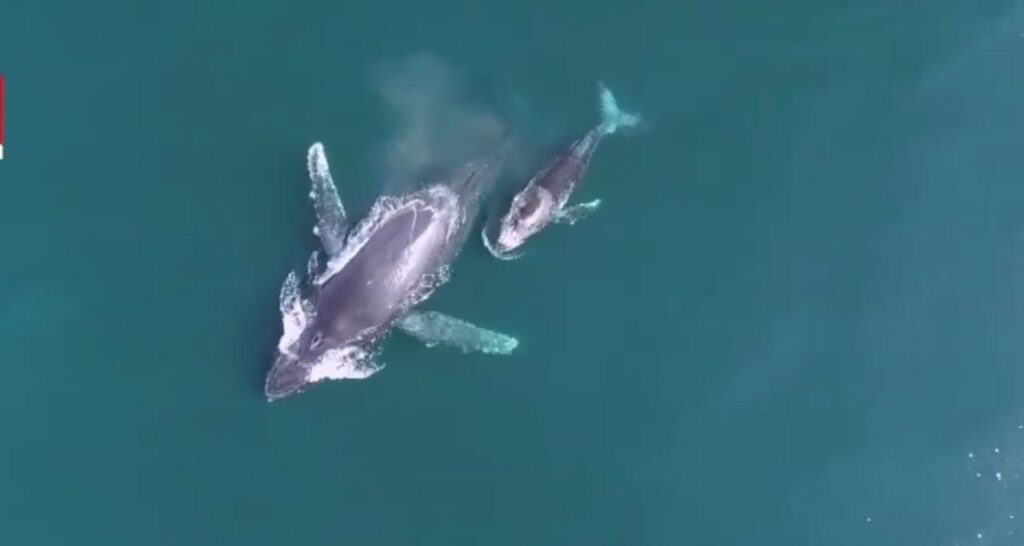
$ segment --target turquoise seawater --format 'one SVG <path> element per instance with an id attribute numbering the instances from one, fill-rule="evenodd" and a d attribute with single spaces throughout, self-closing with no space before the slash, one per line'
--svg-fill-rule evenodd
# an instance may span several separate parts
<path id="1" fill-rule="evenodd" d="M 1024 536 L 1024 401 L 1024 3 L 1009 0 L 881 1 L 494 1 L 92 2 L 0 2 L 0 71 L 6 80 L 5 158 L 0 164 L 3 260 L 0 270 L 0 417 L 0 545 L 738 545 L 1021 544 Z M 597 121 L 595 82 L 602 80 L 650 122 L 641 132 L 610 137 L 598 152 L 578 199 L 603 198 L 603 208 L 585 222 L 544 232 L 518 262 L 497 262 L 473 239 L 430 306 L 518 336 L 521 346 L 512 357 L 464 355 L 394 337 L 385 346 L 386 369 L 366 381 L 328 383 L 281 403 L 265 403 L 261 384 L 281 332 L 276 297 L 283 278 L 315 248 L 303 161 L 310 142 L 323 140 L 352 214 L 359 216 L 380 191 L 381 154 L 395 128 L 375 78 L 385 64 L 426 50 L 464 75 L 472 96 L 520 113 L 540 147 L 572 137 Z"/>

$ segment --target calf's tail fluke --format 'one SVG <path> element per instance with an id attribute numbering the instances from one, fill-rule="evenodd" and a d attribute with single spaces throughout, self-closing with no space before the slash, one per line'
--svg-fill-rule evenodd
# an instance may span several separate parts
<path id="1" fill-rule="evenodd" d="M 621 128 L 627 128 L 636 126 L 641 122 L 641 118 L 638 114 L 622 111 L 618 106 L 616 99 L 610 90 L 602 83 L 599 86 L 600 109 L 601 107 L 602 121 L 601 126 L 605 134 L 612 134 Z"/>

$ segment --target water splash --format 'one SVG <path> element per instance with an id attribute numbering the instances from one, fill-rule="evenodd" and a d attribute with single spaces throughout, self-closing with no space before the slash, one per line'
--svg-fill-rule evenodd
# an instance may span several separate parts
<path id="1" fill-rule="evenodd" d="M 375 353 L 358 346 L 348 346 L 340 348 L 328 350 L 311 366 L 307 382 L 312 383 L 327 380 L 364 379 L 369 377 L 383 369 L 384 365 L 375 361 Z"/>
<path id="2" fill-rule="evenodd" d="M 281 288 L 279 299 L 279 308 L 282 316 L 283 332 L 278 344 L 278 349 L 282 354 L 293 355 L 291 348 L 299 339 L 302 333 L 311 322 L 311 302 L 303 300 L 298 275 L 292 270 L 287 276 Z"/>

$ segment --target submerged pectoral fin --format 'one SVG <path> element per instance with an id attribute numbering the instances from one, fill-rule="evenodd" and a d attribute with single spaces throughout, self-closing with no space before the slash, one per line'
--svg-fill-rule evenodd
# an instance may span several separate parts
<path id="1" fill-rule="evenodd" d="M 601 199 L 597 199 L 565 208 L 556 213 L 553 218 L 555 222 L 572 225 L 588 216 L 598 209 L 601 203 Z"/>
<path id="2" fill-rule="evenodd" d="M 322 143 L 315 143 L 310 147 L 307 157 L 307 166 L 311 184 L 310 197 L 313 202 L 317 220 L 314 232 L 320 239 L 325 250 L 330 258 L 337 255 L 343 245 L 347 228 L 347 216 L 331 174 Z"/>
<path id="3" fill-rule="evenodd" d="M 431 347 L 441 345 L 453 347 L 465 352 L 480 352 L 490 354 L 510 354 L 518 345 L 518 340 L 511 336 L 483 328 L 457 318 L 433 311 L 410 311 L 398 320 L 396 326 L 399 330 Z"/>

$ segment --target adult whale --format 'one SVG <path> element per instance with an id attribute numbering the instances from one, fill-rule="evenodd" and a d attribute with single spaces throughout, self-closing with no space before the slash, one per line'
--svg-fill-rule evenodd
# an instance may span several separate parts
<path id="1" fill-rule="evenodd" d="M 486 225 L 482 232 L 483 243 L 495 257 L 506 260 L 518 257 L 514 251 L 521 246 L 530 238 L 552 223 L 573 224 L 598 208 L 600 199 L 567 207 L 567 202 L 585 174 L 594 153 L 603 138 L 616 132 L 619 128 L 635 126 L 641 121 L 638 115 L 621 111 L 611 91 L 599 83 L 599 93 L 602 115 L 601 122 L 572 143 L 569 147 L 551 158 L 529 181 L 525 187 L 513 199 L 509 209 L 501 218 L 497 239 L 491 240 Z"/>
<path id="2" fill-rule="evenodd" d="M 266 377 L 265 394 L 272 401 L 303 391 L 309 384 L 328 379 L 360 379 L 370 376 L 382 367 L 376 360 L 381 341 L 394 326 L 431 345 L 442 344 L 491 353 L 508 353 L 518 344 L 515 339 L 436 312 L 420 312 L 412 310 L 449 279 L 449 269 L 464 243 L 484 196 L 493 184 L 504 159 L 505 149 L 467 163 L 455 171 L 447 180 L 401 196 L 379 196 L 366 217 L 349 232 L 346 212 L 331 176 L 322 145 L 317 143 L 310 148 L 307 161 L 317 222 L 315 231 L 329 260 L 322 268 L 316 251 L 310 257 L 306 284 L 292 270 L 281 287 L 280 302 L 284 330 L 275 360 Z"/>

